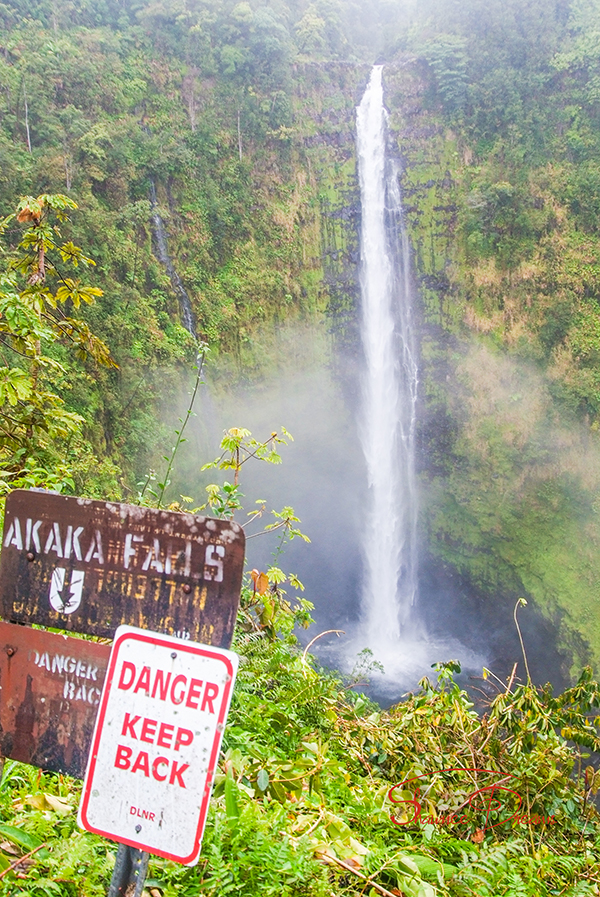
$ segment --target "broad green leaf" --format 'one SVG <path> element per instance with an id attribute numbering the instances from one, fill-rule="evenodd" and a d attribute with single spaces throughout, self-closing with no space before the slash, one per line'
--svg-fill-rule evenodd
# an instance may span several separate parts
<path id="1" fill-rule="evenodd" d="M 238 818 L 240 814 L 238 800 L 238 788 L 232 772 L 231 767 L 229 767 L 226 775 L 224 789 L 225 797 L 226 813 L 227 817 L 230 821 Z"/>
<path id="2" fill-rule="evenodd" d="M 0 835 L 15 844 L 23 848 L 28 852 L 38 847 L 43 843 L 41 839 L 16 827 L 2 823 L 0 823 Z"/>

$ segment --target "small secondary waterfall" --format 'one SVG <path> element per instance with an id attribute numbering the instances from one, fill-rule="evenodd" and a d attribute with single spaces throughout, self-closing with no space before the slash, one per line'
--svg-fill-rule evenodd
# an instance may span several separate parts
<path id="1" fill-rule="evenodd" d="M 171 281 L 172 286 L 178 297 L 180 304 L 183 325 L 192 335 L 196 336 L 195 325 L 191 301 L 179 276 L 173 265 L 168 249 L 167 237 L 164 224 L 158 210 L 156 187 L 154 180 L 150 180 L 150 195 L 151 213 L 158 258 L 165 268 Z"/>
<path id="2" fill-rule="evenodd" d="M 409 242 L 404 224 L 397 165 L 386 153 L 388 115 L 383 103 L 382 66 L 374 66 L 365 94 L 357 110 L 357 147 L 362 211 L 360 280 L 362 301 L 361 328 L 365 361 L 360 418 L 360 437 L 367 467 L 369 501 L 363 539 L 364 575 L 362 614 L 367 643 L 373 650 L 392 649 L 402 636 L 410 635 L 412 610 L 417 590 L 417 503 L 415 473 L 415 434 L 418 376 L 412 309 Z"/>

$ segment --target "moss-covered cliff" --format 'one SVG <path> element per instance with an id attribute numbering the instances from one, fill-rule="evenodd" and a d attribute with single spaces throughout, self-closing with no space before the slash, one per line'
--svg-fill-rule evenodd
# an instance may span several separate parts
<path id="1" fill-rule="evenodd" d="M 451 124 L 432 98 L 431 73 L 420 60 L 407 58 L 386 70 L 387 94 L 395 140 L 404 163 L 402 180 L 420 300 L 421 325 L 423 526 L 430 554 L 460 573 L 487 603 L 508 602 L 521 594 L 527 595 L 559 631 L 558 645 L 575 664 L 600 656 L 595 623 L 600 613 L 600 582 L 598 499 L 600 483 L 600 457 L 594 401 L 594 333 L 597 326 L 595 273 L 600 246 L 594 231 L 585 233 L 564 200 L 564 182 L 569 164 L 564 152 L 535 166 L 526 160 L 518 174 L 521 186 L 499 179 L 510 176 L 512 165 L 474 145 L 462 120 Z M 485 245 L 496 227 L 496 246 Z"/>
<path id="2" fill-rule="evenodd" d="M 95 278 L 105 295 L 85 316 L 111 348 L 120 368 L 98 372 L 91 364 L 64 354 L 67 370 L 58 387 L 67 407 L 86 418 L 86 450 L 66 446 L 76 491 L 126 498 L 170 443 L 159 415 L 191 373 L 196 347 L 182 323 L 177 294 L 156 253 L 155 212 L 164 220 L 170 256 L 192 303 L 198 335 L 211 345 L 212 377 L 228 390 L 234 380 L 254 381 L 278 366 L 276 334 L 282 326 L 311 326 L 332 335 L 341 351 L 339 377 L 345 377 L 359 353 L 356 315 L 359 213 L 354 142 L 354 112 L 376 52 L 386 49 L 385 82 L 392 140 L 402 161 L 402 184 L 418 289 L 422 371 L 420 449 L 423 541 L 433 561 L 459 573 L 485 604 L 526 592 L 545 616 L 561 624 L 561 645 L 577 657 L 600 657 L 600 641 L 593 624 L 600 608 L 597 570 L 600 398 L 600 203 L 597 0 L 578 3 L 508 0 L 370 5 L 369 29 L 361 25 L 360 5 L 203 3 L 78 6 L 41 0 L 25 11 L 16 0 L 0 8 L 4 28 L 0 46 L 0 201 L 8 213 L 21 193 L 68 192 L 80 206 L 69 235 L 99 261 Z"/>

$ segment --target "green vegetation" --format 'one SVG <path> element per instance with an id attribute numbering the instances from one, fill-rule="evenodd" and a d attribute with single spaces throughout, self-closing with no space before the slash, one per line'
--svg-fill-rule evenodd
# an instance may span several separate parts
<path id="1" fill-rule="evenodd" d="M 431 0 L 415 17 L 399 46 L 417 57 L 386 72 L 393 128 L 405 163 L 403 182 L 423 308 L 422 361 L 429 423 L 424 438 L 429 454 L 424 480 L 426 498 L 425 519 L 431 551 L 465 576 L 481 595 L 517 595 L 525 589 L 550 619 L 561 620 L 562 647 L 575 659 L 572 671 L 600 654 L 592 623 L 598 616 L 598 432 L 598 238 L 597 199 L 599 115 L 597 84 L 600 59 L 597 25 L 600 9 L 594 0 L 570 3 L 448 3 Z"/>
<path id="2" fill-rule="evenodd" d="M 353 160 L 353 94 L 369 67 L 336 68 L 336 61 L 356 54 L 362 33 L 360 3 L 345 20 L 340 5 L 323 1 L 307 9 L 256 7 L 246 3 L 134 4 L 38 3 L 25 7 L 15 0 L 0 8 L 0 209 L 10 212 L 23 194 L 66 194 L 77 203 L 76 233 L 96 262 L 90 283 L 103 291 L 102 301 L 83 311 L 82 318 L 109 347 L 118 367 L 87 378 L 78 376 L 66 398 L 68 410 L 85 418 L 84 432 L 95 453 L 122 471 L 112 484 L 113 492 L 134 495 L 137 481 L 163 452 L 167 431 L 155 422 L 193 363 L 196 347 L 180 323 L 178 304 L 167 275 L 154 253 L 151 190 L 154 186 L 173 262 L 192 301 L 198 335 L 212 347 L 213 378 L 239 379 L 258 375 L 271 365 L 272 335 L 283 321 L 314 320 L 328 305 L 322 250 L 331 238 L 343 246 L 343 228 L 335 217 Z M 325 202 L 330 233 L 324 238 L 321 224 Z M 77 484 L 79 491 L 94 488 L 91 481 Z"/>
<path id="3" fill-rule="evenodd" d="M 9 357 L 0 371 L 0 456 L 2 460 L 1 493 L 5 494 L 11 488 L 43 485 L 76 488 L 74 464 L 80 474 L 98 463 L 82 436 L 83 416 L 64 410 L 64 401 L 55 390 L 65 392 L 70 388 L 66 362 L 70 361 L 70 378 L 77 369 L 74 360 L 116 367 L 105 344 L 94 336 L 85 322 L 66 313 L 80 308 L 82 302 L 90 304 L 103 293 L 99 288 L 82 285 L 68 270 L 95 264 L 71 241 L 63 242 L 59 224 L 68 221 L 66 210 L 76 208 L 75 203 L 64 195 L 44 195 L 23 199 L 17 208 L 16 221 L 27 226 L 1 280 L 0 305 L 0 329 L 2 345 Z M 15 216 L 11 215 L 0 222 L 0 229 L 5 230 Z M 74 462 L 80 452 L 84 461 Z"/>
<path id="4" fill-rule="evenodd" d="M 277 369 L 277 328 L 298 323 L 329 330 L 344 352 L 356 349 L 357 194 L 354 153 L 354 109 L 374 58 L 383 52 L 391 130 L 403 160 L 402 181 L 421 299 L 424 420 L 424 523 L 431 551 L 487 596 L 528 594 L 549 618 L 560 619 L 562 645 L 574 659 L 573 670 L 599 658 L 600 506 L 600 0 L 428 0 L 241 2 L 230 0 L 92 2 L 6 0 L 0 7 L 0 200 L 3 247 L 0 259 L 0 488 L 44 486 L 78 494 L 183 507 L 169 482 L 174 462 L 162 406 L 175 407 L 180 382 L 193 379 L 199 345 L 186 329 L 168 274 L 156 257 L 154 215 L 163 218 L 173 264 L 191 300 L 202 352 L 209 347 L 213 381 L 230 386 Z M 235 648 L 243 660 L 201 863 L 192 871 L 153 861 L 148 888 L 161 894 L 249 894 L 562 895 L 598 894 L 600 833 L 592 799 L 599 782 L 583 751 L 598 750 L 598 688 L 588 670 L 564 696 L 502 682 L 482 718 L 452 679 L 453 663 L 399 706 L 383 712 L 300 650 L 291 630 L 307 622 L 310 605 L 281 591 L 301 584 L 276 567 L 251 573 L 244 588 Z M 78 783 L 7 762 L 0 787 L 0 890 L 6 894 L 103 894 L 112 864 L 112 848 L 74 827 Z M 207 504 L 217 515 L 241 514 L 238 472 L 251 453 L 275 461 L 282 433 L 259 443 L 241 428 L 229 431 L 217 466 L 234 480 L 208 489 Z M 485 824 L 485 798 L 468 802 L 490 779 L 439 772 L 458 766 L 513 776 L 514 788 Z M 432 821 L 412 822 L 387 795 L 394 784 L 419 775 L 432 776 L 418 798 Z M 301 535 L 293 509 L 282 508 L 265 528 L 285 538 Z M 525 822 L 505 822 L 521 798 Z M 148 472 L 167 454 L 161 482 Z M 416 785 L 399 795 L 414 808 Z M 176 433 L 179 446 L 192 406 Z M 466 819 L 446 821 L 455 809 Z"/>
<path id="5" fill-rule="evenodd" d="M 586 669 L 575 687 L 555 698 L 550 691 L 501 683 L 483 719 L 453 680 L 456 663 L 439 664 L 437 685 L 424 679 L 419 690 L 385 713 L 335 676 L 316 667 L 314 659 L 299 649 L 291 628 L 307 623 L 307 603 L 288 602 L 274 579 L 262 595 L 252 580 L 244 587 L 234 649 L 241 654 L 241 665 L 199 864 L 190 870 L 156 858 L 151 860 L 146 890 L 156 895 L 284 894 L 330 895 L 395 894 L 411 897 L 464 897 L 471 895 L 594 895 L 600 881 L 600 820 L 592 799 L 599 787 L 598 773 L 585 763 L 586 751 L 600 746 L 598 727 L 589 721 L 589 712 L 600 704 L 600 689 Z M 104 893 L 114 858 L 114 846 L 75 827 L 79 783 L 7 760 L 0 788 L 0 894 L 97 895 Z M 268 624 L 261 622 L 269 600 L 276 608 Z M 367 656 L 353 681 L 359 681 L 369 665 Z"/>

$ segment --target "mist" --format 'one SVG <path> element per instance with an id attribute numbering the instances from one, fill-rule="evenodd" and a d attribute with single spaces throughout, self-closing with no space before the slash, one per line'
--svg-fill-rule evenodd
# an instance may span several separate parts
<path id="1" fill-rule="evenodd" d="M 305 596 L 315 604 L 316 625 L 323 629 L 334 623 L 339 625 L 356 617 L 361 566 L 359 546 L 359 534 L 365 497 L 364 463 L 358 441 L 354 411 L 349 400 L 349 392 L 338 379 L 335 353 L 324 334 L 317 329 L 301 328 L 295 332 L 283 328 L 276 337 L 280 351 L 293 344 L 294 352 L 282 351 L 276 370 L 256 383 L 226 389 L 220 386 L 219 375 L 209 365 L 187 441 L 179 458 L 172 491 L 193 496 L 195 501 L 205 500 L 207 483 L 227 480 L 227 471 L 199 471 L 203 463 L 219 456 L 219 443 L 225 430 L 233 426 L 246 428 L 261 442 L 285 426 L 294 439 L 279 447 L 282 463 L 277 465 L 251 460 L 241 469 L 240 482 L 245 513 L 252 511 L 257 500 L 265 500 L 269 513 L 247 528 L 248 565 L 262 569 L 274 563 L 298 575 L 306 588 Z M 276 562 L 279 535 L 253 536 L 274 520 L 270 512 L 291 505 L 301 521 L 298 528 L 312 540 L 309 545 L 298 537 L 287 544 L 282 556 Z"/>
<path id="2" fill-rule="evenodd" d="M 518 612 L 533 678 L 560 687 L 570 680 L 570 670 L 591 658 L 581 633 L 588 611 L 578 603 L 574 588 L 581 576 L 592 576 L 591 546 L 600 540 L 600 526 L 593 501 L 582 502 L 581 495 L 595 496 L 600 482 L 600 452 L 588 426 L 569 417 L 552 396 L 553 382 L 531 362 L 508 356 L 473 339 L 456 345 L 445 386 L 448 406 L 458 428 L 443 472 L 431 461 L 432 444 L 442 436 L 430 405 L 421 397 L 419 431 L 419 593 L 414 641 L 401 647 L 403 673 L 373 678 L 372 692 L 385 701 L 414 686 L 435 662 L 458 658 L 468 676 L 479 677 L 483 665 L 506 677 L 518 662 L 518 676 L 525 675 L 522 655 L 512 615 L 517 597 L 526 597 L 529 604 Z M 359 358 L 340 357 L 323 326 L 290 325 L 279 330 L 272 348 L 273 369 L 255 382 L 227 389 L 217 363 L 208 366 L 186 441 L 177 460 L 171 495 L 190 495 L 198 505 L 205 500 L 207 483 L 228 480 L 227 472 L 199 469 L 217 455 L 224 430 L 244 426 L 260 441 L 286 427 L 294 439 L 280 448 L 281 465 L 250 461 L 242 468 L 240 479 L 245 514 L 263 499 L 270 510 L 292 505 L 311 544 L 296 537 L 279 556 L 277 534 L 253 536 L 275 518 L 265 516 L 247 527 L 247 567 L 263 569 L 273 564 L 297 575 L 307 588 L 302 595 L 314 603 L 314 626 L 297 634 L 303 644 L 327 629 L 345 630 L 341 636 L 327 635 L 312 648 L 325 664 L 351 672 L 362 649 L 369 647 L 379 661 L 377 645 L 369 645 L 360 625 L 363 566 L 361 535 L 367 499 L 366 469 L 358 435 Z M 462 532 L 462 544 L 447 548 L 463 524 L 460 515 L 470 516 L 485 498 L 484 530 L 471 541 Z M 540 495 L 557 488 L 562 497 L 559 512 L 563 521 L 556 531 L 543 523 L 552 506 L 540 508 Z M 558 588 L 569 595 L 569 613 L 558 606 L 554 597 Z M 479 577 L 461 559 L 461 552 L 478 558 Z M 565 568 L 556 582 L 556 551 L 565 556 Z M 526 564 L 518 553 L 518 542 L 526 543 Z M 187 396 L 181 395 L 179 405 L 183 409 Z"/>

